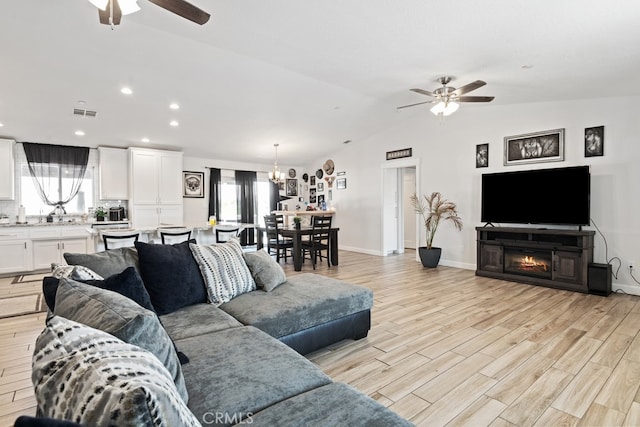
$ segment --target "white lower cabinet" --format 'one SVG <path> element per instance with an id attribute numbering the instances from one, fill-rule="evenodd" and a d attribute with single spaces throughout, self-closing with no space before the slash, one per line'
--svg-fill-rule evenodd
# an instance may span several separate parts
<path id="1" fill-rule="evenodd" d="M 0 274 L 8 273 L 25 272 L 33 270 L 32 261 L 32 253 L 31 240 L 27 239 L 18 239 L 14 240 L 0 240 Z"/>
<path id="2" fill-rule="evenodd" d="M 52 263 L 64 263 L 64 259 L 63 254 L 67 252 L 70 253 L 87 253 L 87 238 L 79 238 L 77 239 L 51 240 L 39 240 L 33 241 L 33 269 L 49 269 Z"/>

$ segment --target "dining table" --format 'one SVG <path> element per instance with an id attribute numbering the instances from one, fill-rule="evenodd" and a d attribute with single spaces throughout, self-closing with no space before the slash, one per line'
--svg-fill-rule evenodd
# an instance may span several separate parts
<path id="1" fill-rule="evenodd" d="M 294 226 L 288 226 L 278 230 L 280 235 L 284 237 L 290 237 L 293 241 L 293 247 L 292 252 L 295 271 L 301 271 L 303 258 L 302 253 L 302 242 L 303 236 L 308 236 L 312 234 L 313 230 L 312 226 L 302 226 L 298 228 Z M 331 227 L 329 241 L 329 256 L 331 265 L 339 265 L 338 248 L 338 227 Z M 262 238 L 266 232 L 266 227 L 262 226 L 258 226 L 256 229 L 258 234 L 257 245 L 258 251 L 264 247 L 263 238 Z"/>

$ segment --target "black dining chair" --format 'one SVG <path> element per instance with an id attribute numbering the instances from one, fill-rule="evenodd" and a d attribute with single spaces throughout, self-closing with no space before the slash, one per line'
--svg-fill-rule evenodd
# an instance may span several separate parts
<path id="1" fill-rule="evenodd" d="M 159 232 L 162 244 L 173 244 L 191 240 L 192 230 L 190 229 L 171 230 L 165 229 L 160 229 Z"/>
<path id="2" fill-rule="evenodd" d="M 133 247 L 139 238 L 139 234 L 137 231 L 136 233 L 122 234 L 116 234 L 102 233 L 102 237 L 104 245 L 104 250 L 114 249 L 124 247 Z"/>
<path id="3" fill-rule="evenodd" d="M 239 227 L 229 228 L 221 228 L 215 227 L 216 243 L 223 243 L 229 241 L 230 239 L 239 235 Z"/>
<path id="4" fill-rule="evenodd" d="M 267 237 L 267 250 L 270 255 L 273 248 L 276 252 L 276 261 L 280 262 L 281 252 L 283 253 L 285 264 L 287 260 L 287 251 L 292 256 L 293 244 L 293 239 L 284 237 L 280 234 L 279 229 L 284 227 L 284 220 L 282 215 L 277 215 L 274 214 L 270 215 L 265 215 L 264 218 Z"/>
<path id="5" fill-rule="evenodd" d="M 303 263 L 307 253 L 312 262 L 314 271 L 316 267 L 316 263 L 318 256 L 322 262 L 322 252 L 325 251 L 328 267 L 331 268 L 330 255 L 330 235 L 332 219 L 332 216 L 312 216 L 312 231 L 308 239 L 301 242 L 302 255 Z"/>

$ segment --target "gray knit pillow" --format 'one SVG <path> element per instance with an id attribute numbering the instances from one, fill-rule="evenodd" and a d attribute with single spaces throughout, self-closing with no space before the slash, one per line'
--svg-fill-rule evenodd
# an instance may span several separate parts
<path id="1" fill-rule="evenodd" d="M 286 281 L 286 276 L 284 271 L 280 265 L 263 249 L 255 252 L 248 252 L 244 254 L 245 261 L 255 281 L 257 286 L 262 288 L 268 293 Z"/>
<path id="2" fill-rule="evenodd" d="M 242 249 L 237 238 L 233 238 L 224 243 L 208 245 L 189 244 L 192 254 L 198 265 L 207 287 L 210 303 L 219 305 L 229 301 L 239 295 L 256 289 L 256 284 L 244 260 Z"/>
<path id="3" fill-rule="evenodd" d="M 47 326 L 37 339 L 33 359 L 32 378 L 39 412 L 45 417 L 67 420 L 90 426 L 200 426 L 198 420 L 189 410 L 177 391 L 170 374 L 164 366 L 154 355 L 139 347 L 124 342 L 109 334 L 55 315 L 47 321 Z"/>
<path id="4" fill-rule="evenodd" d="M 184 401 L 188 402 L 188 396 L 180 363 L 172 341 L 162 326 L 156 314 L 142 307 L 132 300 L 118 293 L 86 284 L 63 278 L 60 282 L 56 294 L 54 314 L 109 333 L 126 342 L 143 348 L 151 352 L 164 364 L 171 374 L 177 389 Z"/>

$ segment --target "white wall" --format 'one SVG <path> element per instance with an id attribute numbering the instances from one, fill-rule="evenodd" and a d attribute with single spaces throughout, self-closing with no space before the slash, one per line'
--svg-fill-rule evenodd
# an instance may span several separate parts
<path id="1" fill-rule="evenodd" d="M 638 119 L 639 96 L 562 102 L 526 104 L 505 106 L 463 104 L 457 112 L 442 122 L 425 108 L 416 107 L 396 114 L 392 127 L 363 139 L 354 141 L 332 155 L 337 171 L 346 171 L 347 189 L 333 191 L 333 205 L 337 210 L 336 221 L 340 227 L 340 248 L 381 255 L 381 205 L 382 165 L 385 161 L 385 151 L 413 147 L 413 156 L 421 159 L 420 187 L 423 194 L 438 191 L 458 204 L 460 214 L 465 224 L 463 231 L 457 232 L 449 223 L 440 227 L 434 243 L 443 247 L 442 264 L 474 269 L 476 256 L 475 227 L 480 225 L 480 186 L 482 173 L 588 164 L 592 166 L 592 187 L 591 216 L 608 243 L 607 260 L 618 256 L 624 264 L 614 282 L 636 286 L 626 270 L 627 260 L 640 261 L 640 124 Z M 503 166 L 503 138 L 507 136 L 565 127 L 565 162 Z M 584 158 L 584 128 L 605 125 L 605 145 L 603 157 Z M 489 143 L 489 168 L 475 169 L 475 147 L 483 143 Z M 605 247 L 603 237 L 596 235 L 595 262 L 605 262 Z M 618 262 L 613 261 L 614 273 Z"/>

